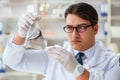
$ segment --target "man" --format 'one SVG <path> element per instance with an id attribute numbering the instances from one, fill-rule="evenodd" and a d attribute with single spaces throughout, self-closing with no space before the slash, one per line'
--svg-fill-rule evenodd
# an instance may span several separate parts
<path id="1" fill-rule="evenodd" d="M 63 28 L 67 34 L 68 38 L 68 43 L 66 43 L 64 47 L 61 47 L 57 45 L 53 46 L 47 47 L 43 50 L 26 50 L 23 45 L 24 43 L 27 32 L 30 27 L 34 28 L 34 26 L 33 25 L 38 18 L 42 18 L 40 16 L 36 16 L 29 12 L 27 13 L 20 19 L 18 27 L 19 27 L 18 32 L 13 38 L 11 38 L 7 44 L 4 54 L 3 59 L 6 64 L 14 70 L 32 72 L 42 74 L 46 76 L 46 80 L 96 80 L 102 80 L 106 79 L 107 80 L 109 79 L 109 75 L 113 74 L 112 72 L 115 69 L 118 73 L 114 72 L 114 74 L 118 74 L 119 74 L 120 70 L 117 64 L 118 64 L 119 57 L 117 56 L 111 51 L 105 48 L 100 42 L 96 41 L 95 40 L 95 35 L 97 34 L 98 30 L 98 15 L 96 11 L 91 5 L 84 3 L 78 3 L 70 6 L 66 9 L 65 14 L 66 26 L 63 27 Z M 120 78 L 119 76 L 115 76 L 114 80 L 119 80 Z M 108 74 L 107 72 L 111 72 L 111 73 Z M 82 58 L 79 57 L 82 56 Z M 116 66 L 118 67 L 114 67 L 115 66 Z"/>

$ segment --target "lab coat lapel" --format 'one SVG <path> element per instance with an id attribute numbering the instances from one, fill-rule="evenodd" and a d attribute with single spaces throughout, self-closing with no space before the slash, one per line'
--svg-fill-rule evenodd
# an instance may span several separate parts
<path id="1" fill-rule="evenodd" d="M 97 49 L 94 54 L 92 58 L 88 61 L 89 62 L 85 65 L 87 69 L 90 68 L 97 66 L 99 64 L 104 64 L 106 59 L 108 58 L 106 57 L 110 55 L 104 53 L 103 50 L 99 49 Z"/>

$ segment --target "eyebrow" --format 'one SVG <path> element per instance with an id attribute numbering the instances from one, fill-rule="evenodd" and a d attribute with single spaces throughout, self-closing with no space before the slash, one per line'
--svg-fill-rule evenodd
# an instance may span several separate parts
<path id="1" fill-rule="evenodd" d="M 83 23 L 84 24 L 77 24 L 80 25 L 89 25 L 91 24 L 87 24 Z"/>
<path id="2" fill-rule="evenodd" d="M 78 24 L 75 26 L 82 25 L 91 25 L 89 24 L 84 23 L 82 24 Z M 69 25 L 67 26 L 71 26 L 73 25 Z"/>

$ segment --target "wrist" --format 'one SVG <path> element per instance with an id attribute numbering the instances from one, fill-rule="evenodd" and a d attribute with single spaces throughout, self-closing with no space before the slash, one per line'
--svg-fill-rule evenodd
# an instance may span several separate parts
<path id="1" fill-rule="evenodd" d="M 73 74 L 76 78 L 77 77 L 82 74 L 83 74 L 85 69 L 84 68 L 82 65 L 78 64 L 73 72 Z"/>
<path id="2" fill-rule="evenodd" d="M 18 45 L 20 45 L 24 43 L 25 39 L 26 38 L 23 38 L 17 34 L 14 36 L 14 37 L 12 42 Z"/>

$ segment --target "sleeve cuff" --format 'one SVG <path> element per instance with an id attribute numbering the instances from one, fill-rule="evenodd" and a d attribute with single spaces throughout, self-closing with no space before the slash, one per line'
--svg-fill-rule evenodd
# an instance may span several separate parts
<path id="1" fill-rule="evenodd" d="M 13 35 L 12 37 L 8 39 L 7 45 L 10 47 L 22 47 L 20 46 L 24 47 L 24 44 L 20 45 L 17 45 L 12 42 L 14 37 Z"/>

